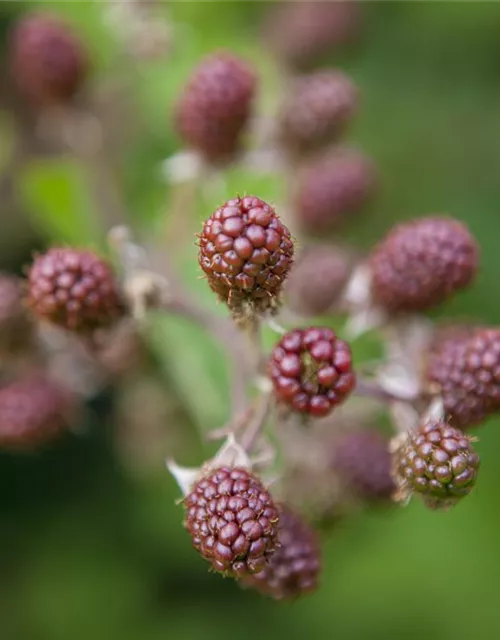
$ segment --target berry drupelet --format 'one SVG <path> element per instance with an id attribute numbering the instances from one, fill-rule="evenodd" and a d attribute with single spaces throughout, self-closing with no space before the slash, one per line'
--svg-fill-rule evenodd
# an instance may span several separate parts
<path id="1" fill-rule="evenodd" d="M 269 372 L 277 399 L 293 411 L 316 417 L 326 416 L 338 405 L 343 402 L 355 387 L 355 376 L 352 370 L 352 358 L 350 348 L 347 343 L 337 337 L 332 329 L 311 327 L 306 329 L 296 329 L 286 333 L 272 351 L 269 366 Z"/>
<path id="2" fill-rule="evenodd" d="M 243 132 L 249 121 L 256 90 L 256 75 L 248 63 L 229 53 L 219 52 L 204 59 L 197 68 L 186 86 L 177 105 L 175 115 L 175 126 L 184 143 L 203 154 L 207 160 L 216 163 L 227 161 L 239 150 Z"/>
<path id="3" fill-rule="evenodd" d="M 358 101 L 358 92 L 352 81 L 344 73 L 337 71 L 321 71 L 295 80 L 283 104 L 279 118 L 279 135 L 284 147 L 293 153 L 301 154 L 318 150 L 325 147 L 341 135 L 352 118 L 356 110 Z"/>
<path id="4" fill-rule="evenodd" d="M 313 592 L 317 589 L 319 577 L 322 567 L 322 563 L 319 543 L 315 532 L 305 520 L 288 508 L 282 507 L 280 511 L 279 538 L 279 546 L 263 570 L 257 574 L 244 578 L 241 584 L 255 589 L 267 596 L 277 600 L 294 599 Z"/>
<path id="5" fill-rule="evenodd" d="M 340 474 L 341 479 L 350 493 L 356 498 L 368 503 L 390 502 L 396 490 L 391 471 L 391 456 L 389 450 L 389 442 L 379 431 L 373 428 L 364 428 L 345 432 L 336 440 L 332 457 L 332 465 L 335 471 Z"/>
<path id="6" fill-rule="evenodd" d="M 297 222 L 303 231 L 313 234 L 318 234 L 339 229 L 352 217 L 359 213 L 374 195 L 377 183 L 377 178 L 375 168 L 371 160 L 359 152 L 351 149 L 343 149 L 331 152 L 314 160 L 305 167 L 300 177 L 295 199 Z"/>
<path id="7" fill-rule="evenodd" d="M 500 410 L 500 330 L 491 328 L 479 328 L 474 330 L 456 332 L 447 339 L 441 339 L 441 344 L 428 356 L 426 375 L 426 383 L 430 394 L 442 396 L 444 409 L 452 424 L 463 429 L 479 424 L 489 415 Z"/>
<path id="8" fill-rule="evenodd" d="M 97 328 L 109 325 L 119 317 L 123 310 L 115 278 L 110 266 L 92 252 L 68 248 L 51 248 L 47 252 L 36 257 L 28 273 L 28 304 L 35 316 L 70 330 L 82 332 L 92 331 Z"/>
<path id="9" fill-rule="evenodd" d="M 445 508 L 451 506 L 470 493 L 476 482 L 480 461 L 471 444 L 471 439 L 455 428 L 442 421 L 434 421 L 420 426 L 415 432 L 410 432 L 404 442 L 394 455 L 393 469 L 403 497 L 415 492 L 421 495 L 426 505 L 431 508 Z"/>
<path id="10" fill-rule="evenodd" d="M 270 205 L 254 196 L 246 196 L 230 200 L 212 214 L 205 224 L 199 238 L 199 263 L 206 276 L 211 289 L 218 295 L 219 299 L 227 304 L 235 317 L 243 319 L 273 311 L 278 306 L 279 298 L 283 283 L 292 265 L 294 249 L 290 233 Z"/>
<path id="11" fill-rule="evenodd" d="M 476 242 L 465 225 L 457 220 L 445 217 L 428 217 L 397 225 L 386 237 L 372 253 L 370 263 L 372 278 L 372 293 L 374 301 L 388 312 L 422 312 L 434 307 L 471 283 L 476 275 L 478 264 L 478 250 Z"/>
<path id="12" fill-rule="evenodd" d="M 71 395 L 54 382 L 42 376 L 38 375 L 16 381 L 0 389 L 0 447 L 11 449 L 28 449 L 43 445 L 58 435 L 67 426 L 72 404 Z"/>
<path id="13" fill-rule="evenodd" d="M 41 104 L 67 103 L 74 97 L 85 81 L 88 69 L 88 62 L 85 50 L 69 26 L 55 16 L 43 13 L 34 13 L 22 17 L 11 33 L 10 44 L 10 70 L 14 80 L 20 89 L 29 99 Z"/>
<path id="14" fill-rule="evenodd" d="M 302 251 L 291 270 L 285 286 L 284 295 L 287 303 L 291 310 L 304 316 L 313 316 L 325 313 L 333 306 L 340 296 L 350 274 L 352 261 L 346 252 L 328 245 L 313 245 Z"/>
<path id="15" fill-rule="evenodd" d="M 272 498 L 260 481 L 250 472 L 242 468 L 233 468 L 221 467 L 210 472 L 196 483 L 184 500 L 186 512 L 185 525 L 191 536 L 194 548 L 198 550 L 203 557 L 210 562 L 214 570 L 233 577 L 240 577 L 262 571 L 266 566 L 277 545 L 279 516 L 279 511 Z"/>

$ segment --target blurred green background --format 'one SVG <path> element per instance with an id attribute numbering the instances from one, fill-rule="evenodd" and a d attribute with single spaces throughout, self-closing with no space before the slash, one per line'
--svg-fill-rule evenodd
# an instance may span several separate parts
<path id="1" fill-rule="evenodd" d="M 481 429 L 478 447 L 483 467 L 475 493 L 449 514 L 431 513 L 415 502 L 405 509 L 354 516 L 325 539 L 325 569 L 322 587 L 313 597 L 289 605 L 269 602 L 207 572 L 182 528 L 177 486 L 159 463 L 146 472 L 132 474 L 116 444 L 118 427 L 113 417 L 113 397 L 103 396 L 90 405 L 86 428 L 79 436 L 68 437 L 42 453 L 28 456 L 0 455 L 0 638 L 7 640 L 98 640 L 217 639 L 266 637 L 371 639 L 400 637 L 433 640 L 500 637 L 500 590 L 499 501 L 500 425 L 493 419 Z M 348 71 L 361 87 L 362 109 L 348 137 L 374 158 L 382 177 L 382 190 L 370 214 L 349 230 L 348 238 L 366 247 L 396 220 L 433 212 L 448 212 L 468 222 L 482 248 L 482 272 L 475 288 L 448 304 L 443 313 L 479 318 L 491 324 L 500 322 L 500 250 L 500 3 L 370 2 L 363 5 L 365 23 L 362 41 L 349 53 L 331 61 Z M 103 20 L 105 2 L 38 2 L 0 3 L 0 19 L 4 33 L 12 17 L 33 5 L 50 8 L 67 17 L 83 37 L 95 65 L 94 85 L 105 85 L 110 76 L 125 83 L 135 119 L 122 123 L 132 128 L 116 170 L 130 218 L 142 232 L 153 231 L 168 212 L 170 194 L 159 174 L 159 163 L 179 148 L 167 117 L 176 93 L 201 55 L 221 46 L 247 55 L 262 70 L 264 103 L 272 106 L 276 88 L 275 72 L 257 37 L 258 22 L 269 5 L 261 2 L 171 2 L 160 7 L 174 28 L 174 48 L 170 56 L 141 63 L 131 72 L 120 54 L 120 43 Z M 19 268 L 32 249 L 56 240 L 99 245 L 98 215 L 85 183 L 87 172 L 70 156 L 34 160 L 15 176 L 19 210 L 6 197 L 0 204 L 4 251 L 0 261 L 2 268 Z M 164 392 L 173 405 L 164 430 L 183 429 L 183 446 L 173 446 L 185 463 L 201 459 L 193 430 L 221 425 L 227 415 L 226 373 L 219 353 L 197 328 L 174 319 L 155 322 L 154 337 Z M 228 178 L 227 192 L 204 195 L 187 224 L 193 231 L 224 197 L 246 191 L 280 203 L 284 187 L 278 176 L 259 177 L 235 169 Z M 214 304 L 204 283 L 198 281 L 194 245 L 190 241 L 177 259 L 189 286 L 206 304 Z M 8 165 L 13 132 L 8 112 L 0 112 L 0 173 Z M 159 460 L 172 449 L 157 450 Z"/>

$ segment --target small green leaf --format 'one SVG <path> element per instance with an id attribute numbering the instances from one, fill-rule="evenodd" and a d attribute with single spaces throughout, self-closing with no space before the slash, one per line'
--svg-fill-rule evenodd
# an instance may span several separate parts
<path id="1" fill-rule="evenodd" d="M 70 158 L 33 160 L 20 172 L 18 185 L 20 198 L 31 216 L 34 223 L 44 235 L 56 241 L 78 245 L 88 245 L 102 242 L 95 217 L 94 206 L 89 190 L 88 178 L 82 163 Z"/>

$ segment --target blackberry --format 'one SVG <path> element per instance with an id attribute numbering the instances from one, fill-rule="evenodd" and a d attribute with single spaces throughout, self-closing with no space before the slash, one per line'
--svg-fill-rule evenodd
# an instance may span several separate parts
<path id="1" fill-rule="evenodd" d="M 279 130 L 280 140 L 286 148 L 295 153 L 302 154 L 323 148 L 341 135 L 352 118 L 356 110 L 358 101 L 358 91 L 350 78 L 340 71 L 320 71 L 295 80 L 283 105 L 279 117 Z"/>
<path id="2" fill-rule="evenodd" d="M 123 310 L 114 275 L 107 263 L 90 251 L 65 248 L 51 248 L 47 252 L 36 257 L 28 273 L 28 304 L 35 316 L 71 330 L 86 332 L 109 324 L 118 318 Z"/>
<path id="3" fill-rule="evenodd" d="M 500 410 L 500 329 L 479 328 L 474 331 L 466 332 L 451 336 L 429 355 L 426 373 L 427 384 L 430 393 L 439 395 L 443 398 L 444 409 L 452 424 L 463 429 L 481 423 L 489 415 Z"/>
<path id="4" fill-rule="evenodd" d="M 470 493 L 476 482 L 480 462 L 477 454 L 472 447 L 470 438 L 466 436 L 459 430 L 442 421 L 422 425 L 414 432 L 410 432 L 399 450 L 395 453 L 394 464 L 394 471 L 401 488 L 402 495 L 414 493 L 421 495 L 426 505 L 432 508 L 445 508 L 451 506 Z"/>
<path id="5" fill-rule="evenodd" d="M 225 161 L 232 157 L 240 148 L 242 135 L 249 120 L 256 91 L 256 75 L 247 62 L 229 53 L 218 52 L 202 60 L 186 86 L 178 102 L 175 113 L 175 126 L 184 143 L 202 153 L 209 161 L 216 163 Z"/>
<path id="6" fill-rule="evenodd" d="M 331 329 L 311 327 L 306 329 L 296 329 L 286 333 L 272 351 L 269 366 L 269 374 L 272 380 L 276 397 L 293 411 L 317 417 L 325 416 L 346 399 L 355 387 L 355 376 L 352 370 L 352 358 L 350 348 L 347 343 L 338 338 Z"/>
<path id="7" fill-rule="evenodd" d="M 291 310 L 305 316 L 311 316 L 320 315 L 328 311 L 338 299 L 350 274 L 352 261 L 345 252 L 330 245 L 312 245 L 301 252 L 290 273 L 285 286 L 285 299 Z"/>
<path id="8" fill-rule="evenodd" d="M 391 456 L 389 450 L 389 442 L 380 432 L 372 428 L 363 428 L 344 433 L 336 440 L 332 457 L 333 468 L 338 472 L 349 491 L 353 493 L 356 498 L 368 502 L 379 502 L 390 501 L 395 493 L 396 488 L 391 471 Z"/>
<path id="9" fill-rule="evenodd" d="M 279 538 L 279 546 L 263 570 L 255 575 L 247 577 L 242 580 L 243 585 L 254 588 L 265 595 L 277 600 L 294 599 L 313 592 L 317 589 L 319 576 L 322 568 L 322 562 L 319 543 L 315 532 L 303 518 L 286 507 L 282 507 L 280 511 Z"/>
<path id="10" fill-rule="evenodd" d="M 361 14 L 359 4 L 354 0 L 328 2 L 313 0 L 300 0 L 281 3 L 270 15 L 264 26 L 263 36 L 269 47 L 282 62 L 293 69 L 303 70 L 310 68 L 322 60 L 325 56 L 342 49 L 357 39 L 361 24 Z"/>
<path id="11" fill-rule="evenodd" d="M 476 274 L 478 265 L 478 248 L 467 227 L 459 221 L 444 217 L 427 217 L 398 225 L 392 230 L 373 252 L 370 261 L 372 277 L 372 294 L 375 302 L 389 312 L 422 312 L 434 307 L 471 283 Z"/>
<path id="12" fill-rule="evenodd" d="M 279 512 L 270 495 L 259 480 L 250 472 L 242 468 L 233 468 L 221 467 L 210 472 L 196 483 L 184 500 L 186 512 L 185 525 L 191 536 L 194 548 L 212 565 L 212 569 L 229 576 L 240 577 L 262 571 L 266 566 L 277 545 L 279 516 Z"/>
<path id="13" fill-rule="evenodd" d="M 68 25 L 56 16 L 41 12 L 27 15 L 21 18 L 14 28 L 10 38 L 10 71 L 20 90 L 30 99 L 38 103 L 65 103 L 71 100 L 82 86 L 85 80 L 89 66 L 86 53 L 81 43 Z"/>
<path id="14" fill-rule="evenodd" d="M 303 171 L 300 177 L 295 201 L 297 220 L 302 230 L 314 234 L 319 234 L 338 229 L 353 216 L 359 213 L 374 194 L 377 181 L 375 167 L 367 157 L 354 150 L 342 149 L 344 150 L 331 152 L 311 162 Z"/>
<path id="15" fill-rule="evenodd" d="M 272 311 L 277 307 L 282 286 L 292 264 L 294 249 L 290 233 L 270 205 L 254 196 L 231 199 L 215 211 L 204 225 L 199 241 L 199 263 L 206 276 L 211 289 L 218 295 L 219 299 L 227 304 L 236 319 Z"/>
<path id="16" fill-rule="evenodd" d="M 67 427 L 72 403 L 69 393 L 62 389 L 55 383 L 41 375 L 34 375 L 25 379 L 15 381 L 0 389 L 0 447 L 8 449 L 28 449 L 43 445 L 54 438 Z"/>

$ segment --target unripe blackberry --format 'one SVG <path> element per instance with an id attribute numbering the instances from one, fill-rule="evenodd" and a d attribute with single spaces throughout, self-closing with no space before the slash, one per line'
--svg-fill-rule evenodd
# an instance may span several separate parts
<path id="1" fill-rule="evenodd" d="M 242 468 L 233 468 L 221 467 L 210 472 L 197 482 L 184 500 L 186 510 L 185 525 L 192 538 L 193 545 L 205 559 L 210 562 L 214 570 L 230 576 L 239 577 L 260 572 L 264 569 L 277 545 L 279 515 L 279 511 L 269 493 L 258 479 L 250 472 Z"/>
<path id="2" fill-rule="evenodd" d="M 500 330 L 480 328 L 471 334 L 458 335 L 442 342 L 440 347 L 429 355 L 426 376 L 429 391 L 442 397 L 445 411 L 452 423 L 462 429 L 481 423 L 488 415 L 500 410 Z"/>
<path id="3" fill-rule="evenodd" d="M 455 428 L 442 421 L 435 421 L 421 426 L 414 432 L 410 432 L 404 442 L 394 456 L 394 470 L 403 495 L 415 492 L 421 495 L 426 505 L 432 508 L 445 508 L 451 506 L 465 496 L 469 494 L 476 482 L 480 461 L 471 444 L 471 439 Z"/>
<path id="4" fill-rule="evenodd" d="M 89 251 L 66 248 L 51 248 L 47 252 L 36 257 L 28 273 L 28 304 L 35 316 L 74 331 L 90 331 L 113 322 L 121 313 L 122 307 L 114 275 L 109 265 L 93 253 Z"/>
<path id="5" fill-rule="evenodd" d="M 357 151 L 344 149 L 340 151 L 334 151 L 313 161 L 305 168 L 300 177 L 295 200 L 297 221 L 302 230 L 314 234 L 320 234 L 340 228 L 351 217 L 359 213 L 374 194 L 377 180 L 374 165 L 367 157 Z"/>
<path id="6" fill-rule="evenodd" d="M 310 68 L 322 60 L 325 56 L 338 51 L 355 40 L 359 34 L 361 22 L 361 16 L 358 3 L 354 0 L 329 2 L 312 0 L 282 2 L 270 15 L 264 29 L 264 37 L 269 47 L 279 59 L 289 66 L 296 69 L 305 69 Z"/>
<path id="7" fill-rule="evenodd" d="M 454 219 L 443 217 L 428 217 L 397 225 L 373 251 L 370 261 L 372 277 L 372 294 L 375 302 L 389 312 L 422 312 L 434 307 L 471 283 L 476 274 L 478 265 L 478 250 L 476 242 L 465 225 Z"/>
<path id="8" fill-rule="evenodd" d="M 256 75 L 247 62 L 229 53 L 219 52 L 204 59 L 193 73 L 178 102 L 175 114 L 175 126 L 184 143 L 200 152 L 210 161 L 215 163 L 227 160 L 239 150 L 242 135 L 251 115 L 251 111 L 256 91 Z"/>
<path id="9" fill-rule="evenodd" d="M 22 17 L 11 34 L 10 47 L 10 69 L 13 77 L 22 92 L 29 98 L 39 103 L 65 103 L 72 99 L 83 84 L 88 70 L 88 63 L 85 50 L 70 27 L 56 16 L 39 12 Z"/>
<path id="10" fill-rule="evenodd" d="M 291 310 L 305 316 L 313 316 L 322 314 L 332 307 L 339 297 L 349 276 L 351 269 L 351 260 L 346 253 L 329 245 L 313 245 L 302 251 L 291 270 L 285 286 L 285 299 Z"/>
<path id="11" fill-rule="evenodd" d="M 242 579 L 243 585 L 254 588 L 264 594 L 277 600 L 294 599 L 313 592 L 317 589 L 319 576 L 322 566 L 320 546 L 315 532 L 302 517 L 286 508 L 282 507 L 280 511 L 279 536 L 279 546 L 264 569 L 258 574 Z"/>
<path id="12" fill-rule="evenodd" d="M 322 71 L 299 78 L 295 80 L 283 105 L 279 118 L 279 134 L 283 145 L 291 151 L 299 154 L 309 152 L 326 147 L 332 141 L 338 138 L 352 118 L 356 110 L 358 101 L 358 93 L 357 89 L 349 77 L 338 71 Z"/>
<path id="13" fill-rule="evenodd" d="M 342 403 L 353 390 L 355 385 L 355 376 L 352 370 L 352 358 L 349 345 L 337 337 L 332 329 L 311 327 L 306 329 L 296 329 L 286 333 L 272 351 L 269 366 L 269 372 L 277 399 L 294 411 L 316 417 L 324 416 L 330 413 L 338 404 Z"/>
<path id="14" fill-rule="evenodd" d="M 332 457 L 333 468 L 341 475 L 341 479 L 348 489 L 356 498 L 368 502 L 390 501 L 396 490 L 396 486 L 391 473 L 391 456 L 389 450 L 389 442 L 379 431 L 373 428 L 364 428 L 345 432 L 336 440 Z"/>
<path id="15" fill-rule="evenodd" d="M 54 382 L 41 376 L 35 376 L 14 382 L 0 389 L 0 447 L 18 449 L 32 448 L 43 444 L 53 439 L 66 427 L 71 407 L 71 399 L 69 394 Z"/>
<path id="16" fill-rule="evenodd" d="M 289 230 L 280 220 L 270 205 L 254 196 L 246 196 L 230 200 L 212 214 L 205 224 L 199 239 L 199 263 L 205 274 L 212 290 L 218 295 L 219 299 L 227 304 L 235 317 L 245 317 L 273 311 L 277 306 L 283 283 L 293 262 L 294 247 Z"/>

